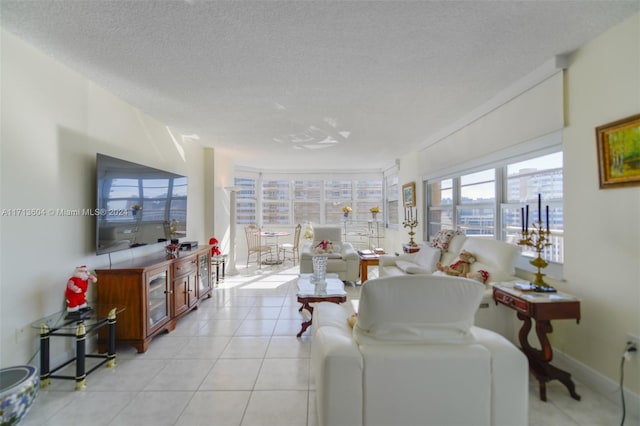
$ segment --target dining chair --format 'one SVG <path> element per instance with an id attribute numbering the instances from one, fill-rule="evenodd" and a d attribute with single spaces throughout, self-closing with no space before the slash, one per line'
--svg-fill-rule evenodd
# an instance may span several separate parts
<path id="1" fill-rule="evenodd" d="M 298 224 L 295 228 L 294 237 L 292 243 L 284 243 L 279 246 L 279 254 L 282 253 L 281 259 L 284 261 L 287 257 L 287 253 L 291 253 L 292 258 L 294 266 L 296 265 L 296 259 L 299 258 L 299 245 L 301 233 L 301 224 Z"/>
<path id="2" fill-rule="evenodd" d="M 249 264 L 251 256 L 255 255 L 258 267 L 260 268 L 262 264 L 262 260 L 264 256 L 272 257 L 272 247 L 267 245 L 262 245 L 262 236 L 261 229 L 257 226 L 252 224 L 245 227 L 245 232 L 247 244 L 247 268 Z"/>

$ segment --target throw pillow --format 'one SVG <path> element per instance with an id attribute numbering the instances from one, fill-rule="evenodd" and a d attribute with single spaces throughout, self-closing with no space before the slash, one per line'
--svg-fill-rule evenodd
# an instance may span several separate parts
<path id="1" fill-rule="evenodd" d="M 441 255 L 441 251 L 439 249 L 431 247 L 426 244 L 422 244 L 420 249 L 415 255 L 413 259 L 414 263 L 428 270 L 428 272 L 432 272 L 436 270 L 436 264 L 440 259 Z"/>
<path id="2" fill-rule="evenodd" d="M 431 246 L 439 249 L 443 252 L 448 251 L 450 242 L 453 237 L 457 235 L 464 235 L 464 231 L 459 230 L 443 229 L 438 232 L 433 238 L 431 242 Z"/>

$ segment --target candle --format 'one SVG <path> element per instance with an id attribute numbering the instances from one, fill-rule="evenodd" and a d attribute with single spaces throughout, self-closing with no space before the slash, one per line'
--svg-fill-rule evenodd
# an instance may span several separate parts
<path id="1" fill-rule="evenodd" d="M 547 233 L 549 233 L 550 226 L 549 223 L 549 207 L 547 204 L 546 209 L 546 217 L 547 229 Z"/>
<path id="2" fill-rule="evenodd" d="M 541 215 L 541 195 L 539 192 L 538 197 L 538 221 L 541 225 L 542 224 Z"/>
<path id="3" fill-rule="evenodd" d="M 528 233 L 529 219 L 529 205 L 526 205 L 526 210 L 525 227 L 525 231 L 527 231 Z"/>
<path id="4" fill-rule="evenodd" d="M 525 225 L 524 211 L 524 207 L 522 207 L 521 210 L 521 230 L 524 234 L 525 229 Z"/>

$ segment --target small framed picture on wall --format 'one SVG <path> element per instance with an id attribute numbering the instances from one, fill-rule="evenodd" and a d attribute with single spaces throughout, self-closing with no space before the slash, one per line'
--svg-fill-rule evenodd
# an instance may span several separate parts
<path id="1" fill-rule="evenodd" d="M 415 193 L 416 187 L 415 182 L 409 182 L 411 183 L 404 184 L 402 188 L 403 200 L 403 207 L 416 207 L 416 200 Z"/>
<path id="2" fill-rule="evenodd" d="M 596 131 L 597 149 L 599 164 L 599 171 L 600 189 L 604 189 L 628 186 L 635 186 L 640 185 L 640 113 L 626 118 L 597 127 Z"/>

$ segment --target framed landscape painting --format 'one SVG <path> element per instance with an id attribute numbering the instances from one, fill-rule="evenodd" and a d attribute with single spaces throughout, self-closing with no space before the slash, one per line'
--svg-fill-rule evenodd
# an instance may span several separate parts
<path id="1" fill-rule="evenodd" d="M 415 186 L 415 182 L 411 182 L 403 185 L 402 189 L 403 197 L 403 207 L 416 207 Z"/>
<path id="2" fill-rule="evenodd" d="M 596 133 L 599 168 L 599 180 L 601 189 L 616 187 L 640 185 L 640 113 L 596 128 Z"/>

